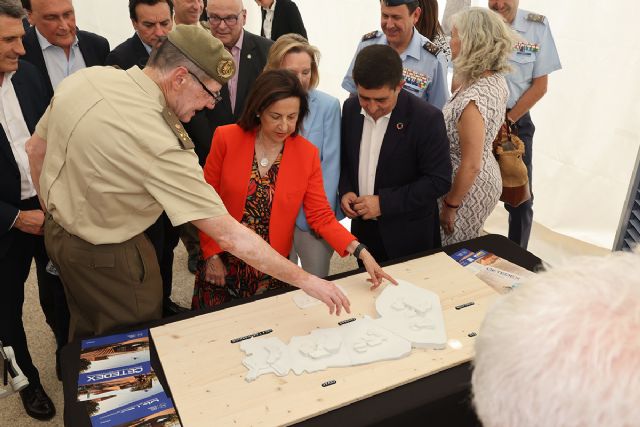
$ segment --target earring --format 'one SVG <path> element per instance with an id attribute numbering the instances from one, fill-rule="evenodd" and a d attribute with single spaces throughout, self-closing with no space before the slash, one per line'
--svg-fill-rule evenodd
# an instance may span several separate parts
<path id="1" fill-rule="evenodd" d="M 256 114 L 256 118 L 260 118 L 260 114 Z"/>

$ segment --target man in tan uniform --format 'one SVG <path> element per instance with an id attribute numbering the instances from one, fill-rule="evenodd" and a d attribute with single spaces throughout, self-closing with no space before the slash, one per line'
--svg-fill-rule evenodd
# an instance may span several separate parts
<path id="1" fill-rule="evenodd" d="M 275 252 L 265 241 L 231 218 L 215 191 L 204 180 L 193 145 L 179 121 L 188 122 L 198 109 L 215 107 L 221 87 L 233 74 L 235 68 L 231 57 L 220 42 L 200 27 L 179 25 L 153 52 L 144 71 L 134 67 L 126 71 L 96 67 L 80 71 L 64 81 L 58 88 L 50 106 L 37 127 L 27 149 L 40 196 L 48 213 L 45 225 L 45 241 L 49 253 L 63 280 L 71 314 L 70 337 L 99 334 L 114 328 L 160 318 L 162 294 L 159 270 L 153 247 L 142 232 L 165 210 L 174 225 L 191 222 L 218 242 L 220 246 L 263 272 L 299 287 L 328 305 L 331 313 L 349 309 L 349 301 L 333 284 L 308 274 Z M 377 282 L 387 276 L 374 261 L 370 264 L 372 279 Z"/>

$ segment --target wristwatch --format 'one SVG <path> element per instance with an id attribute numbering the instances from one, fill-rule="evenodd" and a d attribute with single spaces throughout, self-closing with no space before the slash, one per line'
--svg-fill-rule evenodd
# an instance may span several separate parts
<path id="1" fill-rule="evenodd" d="M 368 247 L 362 243 L 359 243 L 357 247 L 355 249 L 353 253 L 353 255 L 356 259 L 360 259 L 359 256 L 362 251 L 362 250 L 367 249 L 368 251 Z"/>

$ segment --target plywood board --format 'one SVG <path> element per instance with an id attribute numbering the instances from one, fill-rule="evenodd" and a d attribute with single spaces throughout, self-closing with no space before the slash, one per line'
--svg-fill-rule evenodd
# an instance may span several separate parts
<path id="1" fill-rule="evenodd" d="M 232 339 L 273 328 L 271 335 L 287 342 L 294 336 L 306 335 L 314 329 L 336 327 L 339 320 L 367 315 L 376 318 L 375 300 L 382 290 L 370 291 L 365 274 L 359 274 L 335 281 L 347 290 L 351 303 L 352 315 L 330 316 L 324 304 L 301 310 L 293 301 L 293 292 L 154 328 L 151 333 L 177 408 L 184 426 L 193 427 L 208 425 L 265 426 L 293 424 L 469 361 L 473 355 L 473 340 L 467 334 L 477 331 L 488 307 L 498 294 L 492 289 L 443 253 L 384 268 L 392 275 L 431 290 L 440 296 L 450 346 L 443 350 L 414 349 L 407 358 L 345 368 L 335 368 L 310 374 L 278 376 L 265 375 L 250 383 L 245 381 L 247 370 L 241 363 L 245 355 L 240 349 L 240 343 L 230 344 Z M 475 304 L 457 311 L 455 307 L 469 302 Z M 334 386 L 322 387 L 323 382 L 335 380 Z"/>

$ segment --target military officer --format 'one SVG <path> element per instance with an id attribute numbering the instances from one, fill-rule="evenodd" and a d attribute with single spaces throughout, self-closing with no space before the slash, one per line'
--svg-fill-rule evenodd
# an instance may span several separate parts
<path id="1" fill-rule="evenodd" d="M 355 58 L 360 51 L 366 46 L 376 44 L 386 44 L 392 47 L 400 55 L 403 65 L 404 88 L 407 92 L 420 97 L 441 109 L 449 98 L 449 93 L 447 83 L 447 61 L 445 56 L 435 44 L 415 30 L 414 26 L 422 12 L 417 0 L 381 0 L 381 25 L 382 31 L 374 31 L 364 35 L 357 48 L 356 52 L 342 83 L 342 87 L 352 94 L 356 94 L 356 88 L 352 75 Z"/>
<path id="2" fill-rule="evenodd" d="M 519 0 L 488 0 L 489 8 L 501 14 L 506 21 L 520 35 L 521 41 L 517 43 L 510 60 L 513 71 L 506 77 L 510 94 L 507 104 L 507 118 L 517 126 L 519 136 L 525 144 L 524 162 L 527 167 L 530 187 L 532 182 L 532 142 L 535 129 L 529 111 L 547 92 L 548 76 L 551 72 L 561 69 L 561 65 L 547 17 L 518 8 Z M 509 212 L 509 228 L 508 237 L 522 247 L 527 248 L 531 230 L 533 215 L 532 205 L 533 198 L 517 207 L 504 205 Z"/>
<path id="3" fill-rule="evenodd" d="M 220 99 L 219 91 L 235 72 L 233 60 L 222 44 L 207 31 L 193 25 L 179 25 L 154 48 L 144 71 L 135 66 L 126 71 L 108 67 L 96 67 L 78 71 L 61 83 L 56 91 L 55 100 L 46 111 L 27 147 L 34 184 L 48 213 L 45 222 L 45 243 L 64 285 L 71 315 L 70 336 L 77 338 L 160 318 L 162 305 L 162 290 L 159 267 L 152 245 L 143 233 L 164 210 L 175 225 L 191 222 L 218 242 L 223 248 L 264 272 L 299 287 L 329 305 L 331 311 L 349 310 L 349 300 L 331 283 L 310 275 L 274 251 L 265 241 L 232 218 L 211 186 L 205 182 L 191 141 L 180 122 L 188 122 L 199 108 L 213 108 Z"/>

